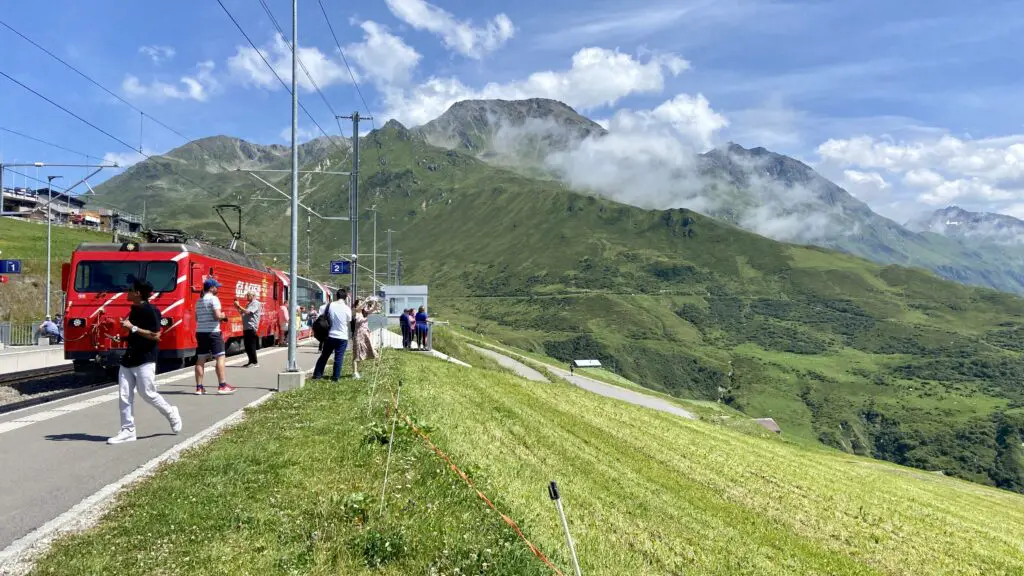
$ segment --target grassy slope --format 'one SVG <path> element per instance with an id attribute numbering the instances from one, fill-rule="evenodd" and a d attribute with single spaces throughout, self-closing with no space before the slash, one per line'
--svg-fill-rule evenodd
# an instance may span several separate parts
<path id="1" fill-rule="evenodd" d="M 454 366 L 412 354 L 393 354 L 368 417 L 368 385 L 316 383 L 279 397 L 252 412 L 245 423 L 131 491 L 95 530 L 61 540 L 37 568 L 35 574 L 261 573 L 346 574 L 537 574 L 550 573 L 524 549 L 512 533 L 440 460 L 402 426 L 398 430 L 385 515 L 376 513 L 386 447 L 368 439 L 386 434 L 383 418 L 386 390 L 404 380 L 400 404 L 501 509 L 520 524 L 528 538 L 565 570 L 569 569 L 561 528 L 544 488 L 551 478 L 559 482 L 585 574 L 649 574 L 914 574 L 1003 575 L 1024 571 L 1024 497 L 936 475 L 818 449 L 795 447 L 774 439 L 757 438 L 617 402 L 562 384 L 536 384 L 502 373 Z M 366 569 L 368 562 L 387 560 L 381 569 Z"/>
<path id="2" fill-rule="evenodd" d="M 19 221 L 8 218 L 0 218 L 0 259 L 21 259 L 23 263 L 23 274 L 10 276 L 10 283 L 0 286 L 0 320 L 29 321 L 38 322 L 43 315 L 45 288 L 46 262 L 46 224 Z M 60 299 L 61 264 L 69 260 L 71 252 L 81 242 L 108 242 L 111 238 L 109 234 L 57 227 L 53 227 L 51 251 L 52 299 L 56 304 L 55 311 L 59 311 Z"/>
<path id="3" fill-rule="evenodd" d="M 1020 434 L 1024 426 L 1024 367 L 1016 337 L 1024 332 L 1024 300 L 946 282 L 924 271 L 882 266 L 828 250 L 777 243 L 687 210 L 647 211 L 568 191 L 556 183 L 529 179 L 485 164 L 464 154 L 435 149 L 399 130 L 390 129 L 364 141 L 361 205 L 379 208 L 379 230 L 396 229 L 395 247 L 403 251 L 405 283 L 429 282 L 434 312 L 524 349 L 542 352 L 563 361 L 580 356 L 597 357 L 619 374 L 663 393 L 704 400 L 722 399 L 752 416 L 774 416 L 787 432 L 843 449 L 1020 490 L 1024 489 Z M 345 213 L 345 177 L 317 176 L 305 188 L 304 201 L 325 214 Z M 275 250 L 285 247 L 286 235 L 263 232 L 286 229 L 286 218 L 277 207 L 250 209 L 248 228 Z M 348 225 L 313 223 L 313 261 L 323 263 L 347 247 Z M 362 242 L 370 241 L 370 213 L 361 214 Z"/>

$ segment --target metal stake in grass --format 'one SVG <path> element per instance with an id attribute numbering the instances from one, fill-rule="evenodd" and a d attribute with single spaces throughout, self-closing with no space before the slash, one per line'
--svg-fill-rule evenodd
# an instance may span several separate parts
<path id="1" fill-rule="evenodd" d="M 380 504 L 380 516 L 384 515 L 383 514 L 387 481 L 388 481 L 389 468 L 394 440 L 395 432 L 398 416 L 398 405 L 399 405 L 402 382 L 398 381 L 398 390 L 396 395 L 392 427 L 388 447 L 388 455 L 387 457 Z"/>
<path id="2" fill-rule="evenodd" d="M 582 576 L 581 570 L 579 565 L 575 548 L 569 529 L 567 521 L 560 498 L 560 494 L 557 485 L 555 481 L 551 481 L 549 485 L 549 496 L 554 502 L 562 524 L 566 537 L 573 564 L 574 569 L 576 576 Z"/>

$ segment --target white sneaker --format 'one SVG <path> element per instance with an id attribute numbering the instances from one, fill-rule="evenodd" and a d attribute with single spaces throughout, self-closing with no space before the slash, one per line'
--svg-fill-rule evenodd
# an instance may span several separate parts
<path id="1" fill-rule="evenodd" d="M 182 427 L 182 420 L 180 416 L 179 409 L 176 407 L 172 407 L 168 419 L 173 433 L 177 434 L 181 431 Z"/>
<path id="2" fill-rule="evenodd" d="M 356 371 L 353 375 L 353 378 L 356 379 L 361 379 L 361 375 L 357 372 Z"/>
<path id="3" fill-rule="evenodd" d="M 112 445 L 117 444 L 136 441 L 136 433 L 134 429 L 129 430 L 121 430 L 115 437 L 108 438 L 107 443 Z"/>
<path id="4" fill-rule="evenodd" d="M 260 366 L 260 364 L 259 363 L 255 363 L 248 366 L 248 367 L 255 368 L 259 368 Z"/>

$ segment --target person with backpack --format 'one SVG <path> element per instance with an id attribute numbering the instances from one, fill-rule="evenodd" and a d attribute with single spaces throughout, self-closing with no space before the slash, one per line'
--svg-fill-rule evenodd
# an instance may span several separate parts
<path id="1" fill-rule="evenodd" d="M 323 343 L 323 347 L 314 369 L 313 379 L 323 378 L 327 360 L 334 354 L 333 380 L 338 381 L 341 376 L 344 355 L 347 347 L 350 334 L 350 324 L 352 320 L 352 312 L 347 303 L 348 291 L 344 288 L 337 290 L 336 301 L 325 304 L 320 310 L 318 319 L 313 328 L 314 336 Z"/>

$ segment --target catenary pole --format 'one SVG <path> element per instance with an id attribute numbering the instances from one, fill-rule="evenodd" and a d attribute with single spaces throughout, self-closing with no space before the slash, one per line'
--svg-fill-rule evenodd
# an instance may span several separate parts
<path id="1" fill-rule="evenodd" d="M 298 112 L 297 71 L 297 56 L 298 0 L 292 0 L 292 60 L 291 93 L 292 98 L 291 151 L 292 162 L 291 171 L 291 226 L 290 253 L 289 322 L 287 372 L 298 372 L 297 361 L 297 301 L 298 233 L 298 155 L 297 134 Z"/>

